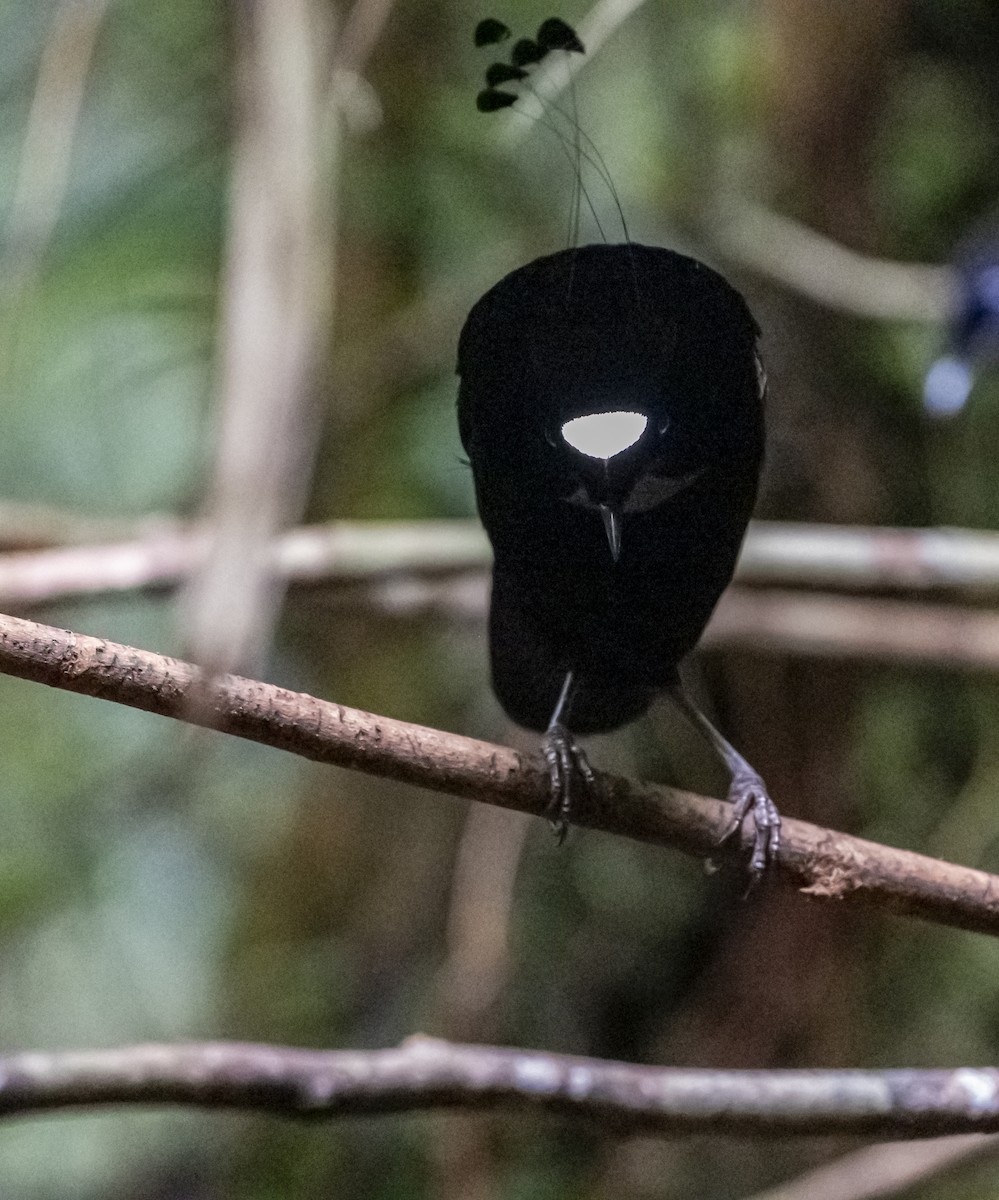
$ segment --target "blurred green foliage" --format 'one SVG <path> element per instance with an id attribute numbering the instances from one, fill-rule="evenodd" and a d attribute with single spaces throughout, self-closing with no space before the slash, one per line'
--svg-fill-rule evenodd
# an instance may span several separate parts
<path id="1" fill-rule="evenodd" d="M 579 832 L 557 853 L 542 827 L 528 829 L 508 912 L 509 951 L 496 995 L 462 1019 L 446 981 L 465 806 L 8 678 L 0 678 L 3 837 L 0 841 L 0 1048 L 118 1045 L 138 1040 L 230 1037 L 336 1047 L 386 1045 L 417 1030 L 645 1061 L 787 1066 L 995 1063 L 999 1057 L 999 948 L 990 940 L 868 914 L 862 921 L 786 897 L 740 902 L 740 882 L 656 850 Z M 195 512 L 205 496 L 213 451 L 218 306 L 232 119 L 234 4 L 117 0 L 102 22 L 55 226 L 38 246 L 13 209 L 40 63 L 60 4 L 0 4 L 0 477 L 4 499 L 59 506 L 86 516 Z M 873 254 L 938 261 L 993 208 L 999 176 L 998 11 L 988 0 L 878 2 L 884 21 L 858 33 L 845 5 L 649 0 L 595 54 L 577 84 L 582 123 L 605 155 L 634 237 L 689 249 L 722 266 L 705 220 L 719 188 L 737 187 Z M 484 62 L 470 47 L 479 8 L 416 2 L 396 6 L 366 70 L 384 113 L 378 128 L 346 139 L 340 181 L 338 320 L 325 388 L 327 422 L 308 510 L 310 518 L 472 516 L 474 503 L 453 420 L 455 341 L 467 307 L 506 270 L 563 244 L 572 179 L 543 130 L 529 130 L 513 153 L 471 103 Z M 229 1114 L 120 1114 L 53 1118 L 0 1127 L 0 1196 L 31 1197 L 409 1197 L 741 1197 L 832 1152 L 829 1145 L 614 1141 L 591 1130 L 526 1119 L 440 1116 L 303 1127 Z M 999 871 L 999 693 L 993 680 L 878 666 L 830 676 L 825 667 L 740 656 L 706 663 L 714 700 L 754 762 L 775 761 L 786 811 Z M 984 378 L 959 422 L 928 428 L 919 414 L 919 384 L 944 332 L 830 314 L 759 279 L 740 278 L 762 322 L 772 370 L 771 457 L 761 511 L 786 518 L 995 526 L 999 520 L 999 384 Z M 269 673 L 276 681 L 390 715 L 489 737 L 509 736 L 488 690 L 483 628 L 434 616 L 397 620 L 314 591 L 289 596 Z M 165 596 L 35 610 L 28 616 L 165 652 L 182 648 L 177 612 Z M 596 749 L 599 762 L 717 789 L 703 754 L 657 719 Z M 851 55 L 863 33 L 876 66 L 863 120 L 852 122 Z M 920 1197 L 975 1197 L 993 1179 L 987 1164 L 918 1190 Z M 550 11 L 512 0 L 496 15 L 527 31 Z M 832 184 L 820 161 L 826 145 L 856 172 Z M 520 825 L 478 845 L 483 870 Z M 816 59 L 809 85 L 794 92 L 792 66 Z M 611 198 L 597 186 L 593 203 L 615 231 Z M 802 716 L 788 697 L 811 695 L 820 713 Z"/>

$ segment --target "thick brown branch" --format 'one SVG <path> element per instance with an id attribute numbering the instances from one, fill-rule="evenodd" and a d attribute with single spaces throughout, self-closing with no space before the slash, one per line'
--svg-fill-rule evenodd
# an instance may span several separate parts
<path id="1" fill-rule="evenodd" d="M 7 616 L 0 616 L 0 672 L 164 715 L 192 721 L 309 758 L 528 813 L 542 814 L 547 800 L 548 776 L 542 761 L 502 747 L 352 709 L 256 681 L 226 675 L 212 685 L 204 707 L 193 708 L 186 700 L 198 676 L 192 665 L 145 651 Z M 880 845 L 794 820 L 786 820 L 777 876 L 816 897 L 863 902 L 966 929 L 999 934 L 999 877 Z M 581 801 L 573 819 L 580 825 L 671 847 L 702 857 L 713 854 L 729 813 L 721 801 L 601 774 L 597 793 Z"/>
<path id="2" fill-rule="evenodd" d="M 90 1052 L 35 1052 L 0 1058 L 0 1115 L 10 1116 L 57 1108 L 119 1104 L 176 1104 L 263 1110 L 290 1117 L 324 1118 L 439 1108 L 504 1109 L 592 1118 L 617 1133 L 641 1129 L 662 1134 L 711 1131 L 759 1135 L 859 1134 L 908 1137 L 999 1130 L 999 1069 L 965 1068 L 952 1070 L 732 1071 L 648 1067 L 551 1053 L 449 1043 L 418 1036 L 393 1049 L 366 1051 L 322 1051 L 249 1044 L 154 1045 Z"/>

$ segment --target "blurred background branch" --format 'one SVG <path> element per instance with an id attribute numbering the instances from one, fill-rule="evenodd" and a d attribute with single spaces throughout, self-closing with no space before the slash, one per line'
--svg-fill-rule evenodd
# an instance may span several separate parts
<path id="1" fill-rule="evenodd" d="M 54 12 L 38 67 L 38 73 L 18 159 L 16 182 L 7 213 L 0 289 L 7 303 L 15 301 L 19 291 L 31 285 L 53 236 L 69 183 L 71 164 L 84 96 L 98 37 L 112 0 L 60 0 Z"/>
<path id="2" fill-rule="evenodd" d="M 413 1111 L 430 1108 L 496 1108 L 588 1118 L 614 1137 L 640 1128 L 668 1135 L 708 1131 L 773 1136 L 858 1133 L 878 1135 L 986 1131 L 999 1127 L 999 1070 L 987 1068 L 922 1071 L 720 1071 L 655 1068 L 545 1052 L 452 1043 L 415 1035 L 393 1050 L 320 1051 L 267 1045 L 213 1043 L 178 1046 L 150 1045 L 100 1051 L 40 1052 L 1 1058 L 0 1115 L 12 1116 L 58 1108 L 118 1104 L 184 1104 L 215 1108 L 257 1109 L 280 1115 L 314 1118 Z"/>
<path id="3" fill-rule="evenodd" d="M 265 662 L 282 595 L 281 579 L 271 573 L 267 559 L 270 541 L 283 528 L 300 517 L 309 488 L 318 439 L 317 373 L 328 331 L 334 292 L 335 197 L 339 150 L 339 117 L 327 93 L 333 51 L 329 9 L 317 0 L 251 0 L 240 6 L 236 29 L 236 124 L 221 315 L 220 374 L 221 419 L 207 525 L 208 549 L 195 564 L 182 601 L 185 635 L 191 656 L 212 671 L 257 670 Z"/>
<path id="4" fill-rule="evenodd" d="M 741 647 L 806 658 L 848 659 L 933 665 L 967 670 L 994 671 L 999 665 L 999 616 L 993 612 L 960 607 L 875 599 L 863 599 L 771 589 L 732 588 L 728 591 L 713 616 L 702 644 L 707 647 Z"/>
<path id="5" fill-rule="evenodd" d="M 742 584 L 881 592 L 934 592 L 988 600 L 999 592 L 999 533 L 954 529 L 853 528 L 757 520 L 752 523 L 740 557 L 737 579 Z M 52 548 L 31 553 L 0 553 L 0 604 L 51 603 L 82 594 L 177 585 L 206 554 L 204 528 L 164 516 L 147 519 L 140 528 L 97 522 L 50 511 L 22 514 L 14 508 L 5 534 L 13 543 L 48 544 Z M 487 568 L 491 550 L 477 521 L 430 521 L 341 521 L 286 531 L 268 547 L 267 568 L 292 582 L 320 583 L 399 573 L 439 575 Z M 139 534 L 139 539 L 87 545 L 78 542 L 102 530 Z"/>
<path id="6" fill-rule="evenodd" d="M 793 219 L 745 199 L 722 198 L 707 230 L 715 250 L 734 266 L 755 273 L 824 306 L 866 318 L 890 321 L 916 321 L 940 324 L 946 322 L 956 309 L 957 277 L 951 267 L 898 262 L 861 254 Z"/>
<path id="7" fill-rule="evenodd" d="M 752 1200 L 880 1200 L 899 1195 L 974 1159 L 983 1158 L 991 1160 L 999 1150 L 999 1138 L 994 1134 L 971 1133 L 940 1138 L 875 1145 L 839 1157 L 777 1187 L 753 1195 Z"/>
<path id="8" fill-rule="evenodd" d="M 823 595 L 813 589 L 835 587 L 847 591 L 939 593 L 951 598 L 982 602 L 999 591 L 999 534 L 956 530 L 855 529 L 755 521 L 742 553 L 736 581 L 753 586 L 733 589 L 724 597 L 704 639 L 707 647 L 748 646 L 771 652 L 936 664 L 989 671 L 999 668 L 999 615 L 963 605 Z M 288 531 L 270 546 L 265 568 L 287 583 L 312 586 L 339 585 L 343 604 L 373 605 L 390 615 L 415 617 L 431 610 L 481 622 L 485 619 L 489 549 L 479 526 L 473 522 L 343 522 Z M 0 554 L 0 606 L 16 610 L 116 592 L 177 587 L 201 566 L 209 553 L 206 530 L 164 520 L 138 541 Z M 812 591 L 790 591 L 793 585 Z"/>

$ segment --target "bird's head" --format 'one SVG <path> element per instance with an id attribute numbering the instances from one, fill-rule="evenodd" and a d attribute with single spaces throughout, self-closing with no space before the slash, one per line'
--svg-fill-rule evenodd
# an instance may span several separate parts
<path id="1" fill-rule="evenodd" d="M 633 507 L 633 494 L 640 481 L 658 457 L 657 451 L 668 427 L 668 419 L 650 417 L 650 413 L 634 404 L 618 408 L 601 408 L 576 415 L 565 415 L 549 433 L 548 441 L 556 448 L 576 486 L 568 498 L 569 502 L 598 511 L 602 520 L 612 558 L 616 561 L 620 556 L 625 516 Z"/>

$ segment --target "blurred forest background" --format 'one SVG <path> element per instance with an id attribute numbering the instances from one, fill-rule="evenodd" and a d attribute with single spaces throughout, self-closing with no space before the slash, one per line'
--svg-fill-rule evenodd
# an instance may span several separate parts
<path id="1" fill-rule="evenodd" d="M 353 11 L 314 0 L 0 1 L 0 550 L 145 537 L 207 512 L 237 550 L 281 522 L 474 517 L 454 421 L 456 337 L 469 306 L 508 269 L 563 246 L 572 177 L 544 129 L 473 109 L 487 57 L 471 48 L 474 22 L 494 14 L 525 35 L 552 11 L 518 0 L 492 12 L 460 2 L 357 0 Z M 743 904 L 741 879 L 670 853 L 578 830 L 559 851 L 543 823 L 335 770 L 107 704 L 0 677 L 0 1045 L 5 1050 L 215 1037 L 361 1049 L 392 1044 L 413 1031 L 654 1063 L 714 1066 L 938 1066 L 999 1062 L 999 946 L 992 940 L 764 890 Z M 789 252 L 754 229 L 751 214 L 780 214 L 870 259 L 937 266 L 988 219 L 999 192 L 999 6 L 984 0 L 651 0 L 598 6 L 608 35 L 577 77 L 581 122 L 605 155 L 635 239 L 690 251 L 721 269 L 743 289 L 762 326 L 771 386 L 768 463 L 759 516 L 858 525 L 995 527 L 999 517 L 999 376 L 983 374 L 963 412 L 941 423 L 923 413 L 922 377 L 947 340 L 943 307 L 919 289 L 885 305 L 867 290 L 832 307 L 788 284 Z M 848 1147 L 825 1142 L 613 1139 L 592 1128 L 518 1117 L 437 1115 L 300 1126 L 256 1116 L 175 1112 L 60 1116 L 0 1128 L 0 1196 L 284 1199 L 320 1196 L 627 1199 L 744 1197 Z M 728 733 L 762 773 L 785 814 L 999 871 L 999 686 L 989 671 L 857 657 L 813 658 L 745 649 L 704 651 L 691 672 Z M 193 655 L 374 712 L 520 745 L 489 692 L 482 606 L 403 587 L 294 586 L 282 600 L 231 565 L 188 586 L 22 606 L 23 616 L 162 652 Z M 590 747 L 596 764 L 721 795 L 711 758 L 665 713 Z M 978 1162 L 907 1195 L 980 1196 L 998 1168 Z M 586 4 L 569 0 L 558 16 L 584 23 Z"/>

